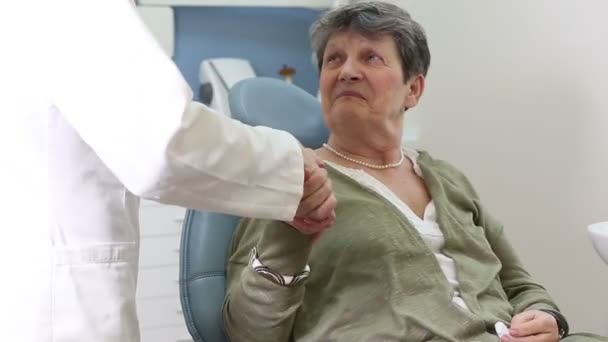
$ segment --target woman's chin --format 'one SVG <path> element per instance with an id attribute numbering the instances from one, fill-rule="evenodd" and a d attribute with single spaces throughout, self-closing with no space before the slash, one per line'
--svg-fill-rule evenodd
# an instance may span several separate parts
<path id="1" fill-rule="evenodd" d="M 334 103 L 331 109 L 331 113 L 336 115 L 345 114 L 353 115 L 351 114 L 361 115 L 365 115 L 366 112 L 368 112 L 366 108 L 360 100 L 339 100 Z"/>

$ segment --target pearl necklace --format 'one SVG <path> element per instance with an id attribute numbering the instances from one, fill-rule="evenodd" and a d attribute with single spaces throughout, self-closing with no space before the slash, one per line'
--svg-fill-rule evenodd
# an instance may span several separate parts
<path id="1" fill-rule="evenodd" d="M 372 164 L 351 158 L 339 152 L 327 144 L 323 144 L 324 147 L 338 156 L 344 159 L 357 164 L 373 169 L 384 169 L 396 167 L 400 166 L 404 160 L 404 154 L 401 150 L 401 156 L 399 161 L 395 163 L 387 164 L 382 165 Z"/>

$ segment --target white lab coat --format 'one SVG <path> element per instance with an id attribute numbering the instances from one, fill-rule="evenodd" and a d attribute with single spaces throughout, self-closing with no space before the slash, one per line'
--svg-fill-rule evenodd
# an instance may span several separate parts
<path id="1" fill-rule="evenodd" d="M 252 128 L 212 112 L 207 107 L 190 101 L 191 91 L 170 59 L 162 52 L 139 19 L 131 3 L 125 0 L 83 1 L 59 1 L 30 5 L 5 14 L 18 17 L 3 48 L 23 53 L 8 56 L 1 68 L 2 114 L 0 125 L 2 169 L 0 184 L 3 231 L 0 259 L 0 341 L 66 342 L 71 341 L 115 342 L 140 340 L 135 302 L 139 244 L 138 211 L 140 197 L 192 208 L 220 211 L 238 215 L 289 220 L 293 218 L 303 190 L 303 161 L 298 142 L 289 134 L 260 127 Z"/>

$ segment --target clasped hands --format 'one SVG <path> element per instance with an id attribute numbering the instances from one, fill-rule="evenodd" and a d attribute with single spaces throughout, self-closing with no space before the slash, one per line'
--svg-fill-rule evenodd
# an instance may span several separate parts
<path id="1" fill-rule="evenodd" d="M 297 210 L 294 220 L 289 224 L 305 235 L 310 235 L 313 240 L 316 240 L 322 232 L 330 227 L 334 224 L 336 217 L 335 211 L 337 202 L 333 190 L 331 182 L 325 169 L 323 160 L 317 157 L 315 153 L 310 149 L 302 147 L 302 151 L 304 159 L 304 184 L 303 195 Z"/>

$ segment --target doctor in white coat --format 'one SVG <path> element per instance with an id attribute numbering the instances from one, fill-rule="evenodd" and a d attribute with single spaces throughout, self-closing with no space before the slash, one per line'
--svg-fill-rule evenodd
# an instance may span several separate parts
<path id="1" fill-rule="evenodd" d="M 2 233 L 0 241 L 0 341 L 15 342 L 128 342 L 140 340 L 135 300 L 139 246 L 138 210 L 140 197 L 170 204 L 247 216 L 291 221 L 297 216 L 294 226 L 309 234 L 320 231 L 332 224 L 335 202 L 325 170 L 318 167 L 311 151 L 303 150 L 292 135 L 262 127 L 252 128 L 212 112 L 204 105 L 191 101 L 192 92 L 171 60 L 162 52 L 139 19 L 129 0 L 79 1 L 52 1 L 19 1 L 23 7 L 3 8 L 2 23 L 11 23 L 11 27 L 2 27 L 3 57 L 0 69 L 0 133 Z M 306 162 L 308 180 L 304 184 Z"/>

